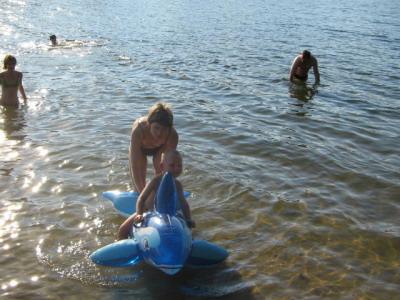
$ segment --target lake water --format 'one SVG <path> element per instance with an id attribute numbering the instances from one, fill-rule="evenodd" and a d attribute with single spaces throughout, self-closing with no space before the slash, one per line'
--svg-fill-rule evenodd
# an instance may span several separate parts
<path id="1" fill-rule="evenodd" d="M 226 299 L 399 299 L 400 285 L 400 109 L 400 22 L 398 17 L 400 2 L 391 0 L 319 1 L 250 1 L 70 0 L 3 0 L 0 9 L 0 57 L 10 52 L 17 57 L 19 70 L 24 71 L 24 86 L 30 102 L 18 110 L 0 109 L 0 296 L 9 299 L 168 299 L 220 298 Z M 186 190 L 193 192 L 189 201 L 197 226 L 193 235 L 223 245 L 231 253 L 226 263 L 213 269 L 184 271 L 175 277 L 169 277 L 146 265 L 125 269 L 98 267 L 87 258 L 92 251 L 115 240 L 118 227 L 123 220 L 101 196 L 103 190 L 131 190 L 127 154 L 132 122 L 158 100 L 172 104 L 184 160 L 184 172 L 180 178 Z M 322 84 L 314 88 L 312 73 L 307 87 L 292 86 L 287 79 L 292 59 L 304 49 L 308 49 L 318 58 Z M 60 40 L 71 40 L 56 48 L 48 47 L 49 34 L 56 34 Z"/>

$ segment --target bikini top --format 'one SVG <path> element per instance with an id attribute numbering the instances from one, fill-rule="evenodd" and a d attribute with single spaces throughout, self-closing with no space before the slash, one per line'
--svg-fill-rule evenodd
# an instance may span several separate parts
<path id="1" fill-rule="evenodd" d="M 16 81 L 13 83 L 11 83 L 7 82 L 4 78 L 0 78 L 0 85 L 1 85 L 5 88 L 19 87 L 18 86 L 20 85 L 21 81 L 21 76 L 22 78 L 21 74 L 18 74 L 17 77 Z"/>
<path id="2" fill-rule="evenodd" d="M 156 155 L 159 151 L 165 144 L 168 140 L 171 132 L 171 129 L 170 129 L 165 143 L 153 148 L 147 148 L 142 146 L 141 149 L 142 153 L 147 156 L 152 156 Z M 141 129 L 143 130 L 142 123 L 140 123 Z"/>
<path id="3" fill-rule="evenodd" d="M 157 154 L 161 149 L 164 145 L 164 144 L 158 147 L 152 148 L 147 148 L 141 147 L 141 149 L 142 153 L 146 156 L 153 156 Z"/>

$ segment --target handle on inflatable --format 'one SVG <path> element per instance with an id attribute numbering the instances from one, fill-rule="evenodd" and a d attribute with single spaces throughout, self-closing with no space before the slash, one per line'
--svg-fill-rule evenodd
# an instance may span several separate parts
<path id="1" fill-rule="evenodd" d="M 138 222 L 140 223 L 133 223 L 133 227 L 138 228 L 140 228 L 142 224 L 142 222 Z"/>

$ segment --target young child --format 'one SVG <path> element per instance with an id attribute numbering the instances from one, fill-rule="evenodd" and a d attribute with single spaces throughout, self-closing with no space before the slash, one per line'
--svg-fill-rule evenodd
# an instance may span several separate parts
<path id="1" fill-rule="evenodd" d="M 175 183 L 179 199 L 184 217 L 189 227 L 195 227 L 195 223 L 191 219 L 190 208 L 184 196 L 182 184 L 176 179 L 182 172 L 182 158 L 179 152 L 172 149 L 162 154 L 161 165 L 162 174 L 155 176 L 145 187 L 141 194 L 140 194 L 136 204 L 136 212 L 127 219 L 120 227 L 118 233 L 118 238 L 119 240 L 128 238 L 128 236 L 133 225 L 133 223 L 137 223 L 143 220 L 143 213 L 153 209 L 155 204 L 155 196 L 163 176 L 165 172 L 170 172 L 175 179 Z"/>
<path id="2" fill-rule="evenodd" d="M 18 92 L 19 91 L 26 104 L 27 99 L 22 82 L 23 74 L 15 70 L 15 68 L 17 61 L 15 57 L 11 55 L 6 55 L 4 59 L 4 69 L 7 71 L 0 73 L 0 84 L 2 87 L 2 92 L 0 101 L 0 105 L 7 106 L 19 107 Z"/>

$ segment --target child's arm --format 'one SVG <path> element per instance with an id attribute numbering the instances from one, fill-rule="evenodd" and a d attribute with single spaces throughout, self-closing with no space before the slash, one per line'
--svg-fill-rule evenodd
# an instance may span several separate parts
<path id="1" fill-rule="evenodd" d="M 143 214 L 145 207 L 145 203 L 151 193 L 155 188 L 157 183 L 157 182 L 158 177 L 154 178 L 147 184 L 145 188 L 139 196 L 139 197 L 136 204 L 136 212 L 132 214 L 129 218 L 124 221 L 119 228 L 118 233 L 118 240 L 124 239 L 128 239 L 129 233 L 134 223 L 137 223 L 143 220 Z"/>
<path id="2" fill-rule="evenodd" d="M 184 196 L 183 192 L 183 188 L 181 184 L 177 179 L 176 181 L 176 186 L 178 194 L 178 196 L 181 206 L 184 216 L 189 227 L 195 227 L 195 223 L 191 218 L 190 206 Z"/>
<path id="3" fill-rule="evenodd" d="M 149 197 L 156 189 L 160 180 L 160 176 L 156 176 L 146 185 L 141 194 L 140 194 L 136 204 L 136 221 L 140 221 L 142 220 L 142 216 L 145 210 L 145 204 Z"/>
<path id="4" fill-rule="evenodd" d="M 143 135 L 138 121 L 135 121 L 132 128 L 130 145 L 129 150 L 129 167 L 132 181 L 133 185 L 137 191 L 141 193 L 144 189 L 146 185 L 146 179 L 145 172 L 143 175 L 143 170 L 146 170 L 146 159 L 143 158 L 143 154 L 141 150 Z"/>
<path id="5" fill-rule="evenodd" d="M 129 235 L 129 233 L 133 225 L 136 214 L 133 214 L 127 219 L 123 222 L 119 228 L 117 236 L 118 240 L 127 239 Z"/>

